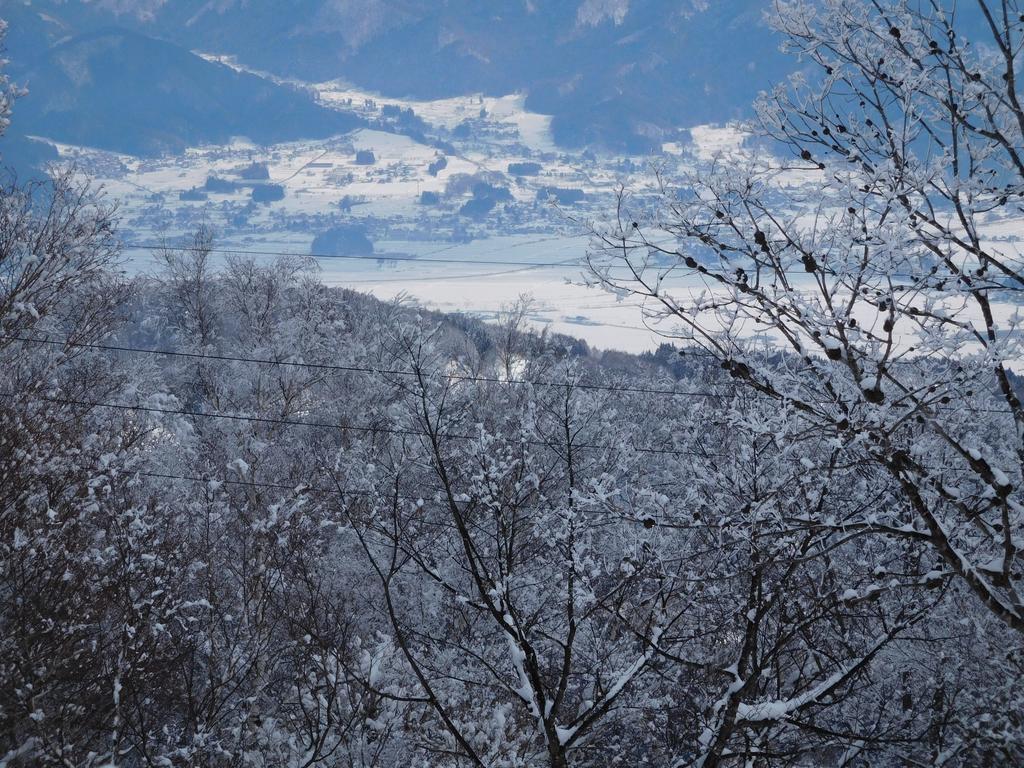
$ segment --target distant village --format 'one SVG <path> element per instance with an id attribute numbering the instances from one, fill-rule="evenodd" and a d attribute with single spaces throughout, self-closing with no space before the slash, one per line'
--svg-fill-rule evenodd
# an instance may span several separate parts
<path id="1" fill-rule="evenodd" d="M 524 113 L 493 115 L 483 97 L 465 97 L 460 104 L 430 105 L 442 120 L 430 123 L 410 106 L 325 92 L 320 101 L 358 112 L 373 127 L 325 140 L 259 147 L 242 140 L 229 145 L 197 148 L 181 155 L 139 159 L 71 148 L 65 150 L 81 170 L 102 181 L 107 190 L 121 201 L 125 238 L 143 241 L 173 239 L 204 225 L 214 229 L 222 241 L 255 244 L 283 233 L 309 242 L 308 252 L 320 256 L 368 256 L 380 251 L 380 242 L 466 242 L 501 235 L 572 231 L 578 221 L 606 214 L 620 184 L 652 162 L 682 159 L 674 155 L 655 158 L 601 156 L 591 151 L 566 152 L 523 135 Z"/>

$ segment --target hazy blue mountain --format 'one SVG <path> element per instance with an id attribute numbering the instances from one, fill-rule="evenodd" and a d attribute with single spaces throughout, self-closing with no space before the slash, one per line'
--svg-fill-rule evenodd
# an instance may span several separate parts
<path id="1" fill-rule="evenodd" d="M 481 91 L 493 94 L 526 91 L 530 108 L 555 115 L 555 138 L 565 145 L 602 144 L 642 146 L 660 141 L 667 129 L 748 114 L 750 101 L 794 66 L 777 51 L 778 41 L 762 22 L 767 0 L 568 0 L 290 0 L 65 0 L 31 0 L 30 6 L 60 17 L 79 32 L 112 22 L 192 49 L 231 54 L 253 68 L 312 81 L 340 77 L 390 96 L 441 97 Z M 0 0 L 0 16 L 5 6 L 15 0 Z"/>
<path id="2" fill-rule="evenodd" d="M 30 93 L 17 101 L 13 127 L 20 134 L 38 135 L 59 141 L 142 155 L 179 150 L 191 145 L 227 142 L 232 136 L 245 136 L 259 143 L 322 137 L 346 131 L 362 124 L 356 116 L 320 107 L 310 94 L 209 62 L 181 46 L 125 29 L 107 28 L 61 39 L 61 33 L 75 30 L 73 24 L 50 17 L 45 19 L 21 6 L 11 21 L 8 49 L 12 77 Z M 15 148 L 5 153 L 19 159 Z"/>
<path id="3" fill-rule="evenodd" d="M 446 97 L 480 91 L 495 95 L 524 90 L 529 108 L 553 115 L 555 139 L 564 146 L 603 145 L 641 149 L 656 145 L 677 128 L 749 115 L 752 100 L 800 64 L 778 52 L 779 40 L 765 23 L 771 0 L 395 0 L 0 0 L 0 16 L 44 12 L 78 34 L 113 24 L 173 42 L 187 49 L 230 54 L 251 68 L 309 81 L 342 78 L 390 97 Z M 960 11 L 962 28 L 971 31 L 981 14 L 967 5 Z M 11 34 L 38 44 L 13 21 Z M 122 62 L 131 63 L 129 50 Z"/>

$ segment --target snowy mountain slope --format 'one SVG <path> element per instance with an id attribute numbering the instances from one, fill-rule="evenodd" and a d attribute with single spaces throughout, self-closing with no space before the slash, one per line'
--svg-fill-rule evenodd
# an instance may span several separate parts
<path id="1" fill-rule="evenodd" d="M 13 6 L 43 11 L 79 33 L 113 23 L 193 49 L 233 55 L 246 66 L 312 82 L 340 78 L 393 97 L 440 98 L 476 92 L 498 95 L 526 91 L 530 110 L 553 115 L 555 138 L 563 145 L 603 144 L 638 149 L 653 147 L 678 127 L 746 115 L 751 99 L 791 68 L 777 52 L 778 42 L 761 19 L 769 4 L 763 0 L 730 0 L 717 4 L 671 0 L 601 0 L 480 3 L 467 0 L 294 0 L 285 9 L 275 0 L 177 0 L 174 4 L 157 0 L 32 0 L 26 5 L 5 0 L 0 3 L 0 16 Z"/>
<path id="2" fill-rule="evenodd" d="M 312 94 L 277 84 L 204 59 L 175 44 L 132 31 L 110 27 L 73 36 L 74 26 L 22 6 L 12 20 L 9 50 L 12 77 L 29 92 L 17 101 L 17 131 L 22 135 L 38 135 L 65 143 L 91 146 L 140 155 L 179 151 L 190 145 L 228 142 L 233 136 L 246 136 L 259 143 L 323 137 L 345 131 L 362 124 L 355 116 L 317 104 Z"/>

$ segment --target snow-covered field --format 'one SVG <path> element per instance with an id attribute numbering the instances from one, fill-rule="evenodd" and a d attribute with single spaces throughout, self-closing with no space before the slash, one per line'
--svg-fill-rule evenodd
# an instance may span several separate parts
<path id="1" fill-rule="evenodd" d="M 587 156 L 558 150 L 550 137 L 550 118 L 526 111 L 521 93 L 498 98 L 471 96 L 427 102 L 386 99 L 335 82 L 315 85 L 322 102 L 352 108 L 370 118 L 389 105 L 410 109 L 442 135 L 469 119 L 478 134 L 454 142 L 457 151 L 444 151 L 405 135 L 367 128 L 329 139 L 259 147 L 240 137 L 227 146 L 197 147 L 178 157 L 143 159 L 69 146 L 58 146 L 62 156 L 97 180 L 110 198 L 119 201 L 127 246 L 125 269 L 146 272 L 154 267 L 152 244 L 177 242 L 201 224 L 214 228 L 217 248 L 270 259 L 286 253 L 310 254 L 315 235 L 333 226 L 355 223 L 367 226 L 374 244 L 373 257 L 357 259 L 316 258 L 326 283 L 350 286 L 386 299 L 401 294 L 428 307 L 489 317 L 526 293 L 535 298 L 530 318 L 537 326 L 578 336 L 597 348 L 651 349 L 659 340 L 644 326 L 637 309 L 582 284 L 579 262 L 589 247 L 581 221 L 612 210 L 616 190 L 634 171 L 655 159 Z M 507 188 L 512 198 L 482 220 L 460 218 L 459 207 L 472 197 L 471 188 L 459 179 L 472 176 Z M 266 165 L 268 178 L 261 183 L 280 185 L 284 198 L 266 205 L 251 201 L 253 183 L 240 179 L 240 170 L 254 163 Z M 556 208 L 547 202 L 546 188 L 581 190 L 585 201 Z M 536 175 L 520 176 L 509 173 L 509 163 L 536 163 L 542 168 Z M 429 207 L 420 202 L 424 192 L 437 194 L 440 203 Z M 358 164 L 356 152 L 372 151 L 373 164 Z M 429 167 L 444 155 L 446 166 L 432 174 Z M 210 179 L 228 183 L 209 187 Z"/>

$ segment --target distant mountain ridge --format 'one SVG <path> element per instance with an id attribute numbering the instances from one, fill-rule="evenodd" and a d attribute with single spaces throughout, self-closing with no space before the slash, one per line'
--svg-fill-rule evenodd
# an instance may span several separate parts
<path id="1" fill-rule="evenodd" d="M 321 106 L 310 93 L 283 86 L 205 59 L 172 42 L 155 39 L 137 31 L 107 26 L 75 35 L 75 25 L 48 14 L 42 19 L 31 5 L 21 4 L 12 15 L 5 3 L 0 5 L 0 15 L 11 17 L 8 50 L 11 76 L 29 92 L 16 102 L 12 135 L 0 143 L 0 154 L 24 160 L 22 136 L 40 135 L 57 141 L 144 156 L 177 151 L 200 144 L 222 144 L 239 135 L 260 143 L 327 137 L 365 124 L 357 116 Z"/>
<path id="2" fill-rule="evenodd" d="M 583 0 L 291 0 L 62 0 L 0 0 L 0 17 L 11 7 L 45 13 L 79 34 L 113 24 L 187 48 L 233 55 L 247 67 L 310 81 L 343 78 L 365 88 L 396 97 L 435 98 L 482 92 L 496 95 L 525 90 L 529 109 L 554 115 L 555 140 L 567 146 L 600 145 L 641 150 L 658 145 L 674 128 L 746 115 L 757 92 L 772 85 L 794 66 L 777 52 L 778 41 L 762 22 L 768 0 Z"/>

